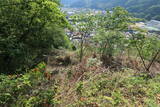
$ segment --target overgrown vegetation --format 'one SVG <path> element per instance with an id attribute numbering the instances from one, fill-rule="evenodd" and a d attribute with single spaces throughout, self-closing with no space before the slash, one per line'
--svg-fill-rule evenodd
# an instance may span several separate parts
<path id="1" fill-rule="evenodd" d="M 93 14 L 91 13 L 74 15 L 69 17 L 70 25 L 69 23 L 59 8 L 59 2 L 51 0 L 24 1 L 24 0 L 10 0 L 1 3 L 0 12 L 0 65 L 0 106 L 5 107 L 136 107 L 159 107 L 160 105 L 160 42 L 159 35 L 147 31 L 136 27 L 135 23 L 140 20 L 129 15 L 128 11 L 121 7 L 112 8 L 112 11 L 107 11 L 106 14 Z M 64 31 L 73 33 L 78 38 L 78 42 L 73 42 L 72 46 L 76 49 L 70 50 L 71 44 Z"/>
<path id="2" fill-rule="evenodd" d="M 33 69 L 28 73 L 24 75 L 7 75 L 9 76 L 1 75 L 0 78 L 0 106 L 3 107 L 38 107 L 55 106 L 53 105 L 57 102 L 54 99 L 57 89 L 56 88 L 56 84 L 53 80 L 49 79 L 45 73 L 44 74 L 46 66 L 44 63 L 40 63 L 37 67 Z"/>
<path id="3" fill-rule="evenodd" d="M 133 71 L 133 70 L 126 69 L 120 72 L 113 73 L 109 71 L 105 72 L 96 72 L 91 71 L 83 74 L 84 78 L 83 81 L 78 81 L 74 83 L 76 84 L 73 88 L 73 85 L 69 90 L 70 94 L 72 91 L 72 95 L 65 94 L 69 95 L 64 98 L 62 98 L 62 102 L 64 100 L 65 105 L 67 105 L 66 107 L 74 106 L 75 107 L 79 106 L 86 107 L 94 107 L 92 106 L 101 107 L 115 107 L 113 106 L 119 107 L 130 106 L 128 107 L 141 106 L 145 106 L 143 107 L 149 106 L 154 107 L 152 106 L 158 107 L 159 105 L 159 91 L 160 93 L 159 86 L 159 77 L 158 75 L 152 79 L 148 78 L 146 74 L 139 74 Z M 73 99 L 71 100 L 73 101 L 68 102 L 69 98 Z"/>
<path id="4" fill-rule="evenodd" d="M 24 0 L 7 0 L 5 1 L 1 1 L 0 4 L 1 5 L 0 10 L 0 56 L 1 54 L 0 61 L 0 65 L 4 65 L 0 67 L 1 74 L 2 73 L 14 73 L 23 71 L 24 73 L 25 69 L 26 69 L 30 68 L 39 63 L 40 58 L 43 58 L 43 55 L 48 55 L 48 54 L 53 48 L 66 47 L 66 49 L 69 45 L 69 41 L 64 32 L 64 28 L 68 27 L 68 23 L 66 19 L 64 14 L 62 14 L 56 1 L 48 0 L 40 0 L 32 1 L 28 2 Z"/>

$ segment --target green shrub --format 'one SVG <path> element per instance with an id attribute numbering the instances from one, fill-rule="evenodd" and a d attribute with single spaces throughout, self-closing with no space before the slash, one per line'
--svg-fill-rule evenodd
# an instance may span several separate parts
<path id="1" fill-rule="evenodd" d="M 29 72 L 23 75 L 10 75 L 8 76 L 4 75 L 0 75 L 0 106 L 20 107 L 43 107 L 47 105 L 52 106 L 56 103 L 54 99 L 54 96 L 57 90 L 54 81 L 49 80 L 53 84 L 49 84 L 49 81 L 45 76 L 44 74 L 45 72 L 45 67 L 46 67 L 44 63 L 40 63 L 37 67 L 33 69 Z"/>

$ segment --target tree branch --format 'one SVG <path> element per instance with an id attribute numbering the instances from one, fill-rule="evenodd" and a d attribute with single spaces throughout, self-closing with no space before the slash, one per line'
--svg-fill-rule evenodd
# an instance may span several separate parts
<path id="1" fill-rule="evenodd" d="M 159 49 L 152 59 L 147 68 L 148 72 L 149 70 L 156 59 L 160 52 L 160 49 Z"/>

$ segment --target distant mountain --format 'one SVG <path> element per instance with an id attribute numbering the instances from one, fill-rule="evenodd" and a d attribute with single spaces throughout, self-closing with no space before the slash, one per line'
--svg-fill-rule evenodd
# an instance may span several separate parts
<path id="1" fill-rule="evenodd" d="M 160 20 L 160 0 L 62 0 L 63 5 L 64 4 L 66 4 L 70 7 L 78 7 L 76 8 L 82 7 L 87 8 L 104 9 L 110 9 L 116 6 L 120 6 L 124 7 L 129 11 L 133 13 L 134 13 L 135 16 L 147 19 L 149 20 L 152 19 Z"/>

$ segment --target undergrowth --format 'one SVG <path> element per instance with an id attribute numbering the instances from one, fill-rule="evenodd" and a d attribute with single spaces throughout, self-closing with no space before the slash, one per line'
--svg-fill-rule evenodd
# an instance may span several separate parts
<path id="1" fill-rule="evenodd" d="M 59 72 L 58 74 L 54 75 L 46 71 L 46 65 L 43 63 L 39 64 L 36 68 L 31 70 L 27 73 L 23 75 L 0 75 L 0 106 L 3 107 L 160 107 L 160 75 L 157 74 L 153 77 L 149 77 L 147 73 L 137 72 L 135 70 L 124 68 L 119 71 L 114 72 L 109 69 L 103 68 L 101 65 L 101 61 L 95 58 L 88 58 L 87 62 L 82 62 L 81 64 L 69 66 Z"/>
<path id="2" fill-rule="evenodd" d="M 145 74 L 136 74 L 134 71 L 130 70 L 124 70 L 123 72 L 119 72 L 113 73 L 109 72 L 96 75 L 87 79 L 82 82 L 82 81 L 76 83 L 78 86 L 76 90 L 77 92 L 78 97 L 72 105 L 76 107 L 103 107 L 115 107 L 113 106 L 120 107 L 160 107 L 159 103 L 160 99 L 159 100 L 160 90 L 160 86 L 159 84 L 160 80 L 160 76 L 158 75 L 152 79 L 150 78 Z M 87 74 L 85 75 L 89 75 L 91 74 Z"/>
<path id="3" fill-rule="evenodd" d="M 43 72 L 45 72 L 45 66 L 47 66 L 43 63 L 41 63 L 34 69 L 33 69 L 29 72 L 23 75 L 10 75 L 8 76 L 4 75 L 0 75 L 0 106 L 3 107 L 53 107 L 56 102 L 54 99 L 54 96 L 56 92 L 56 86 L 54 81 L 48 80 L 48 78 L 44 75 L 47 75 Z"/>

